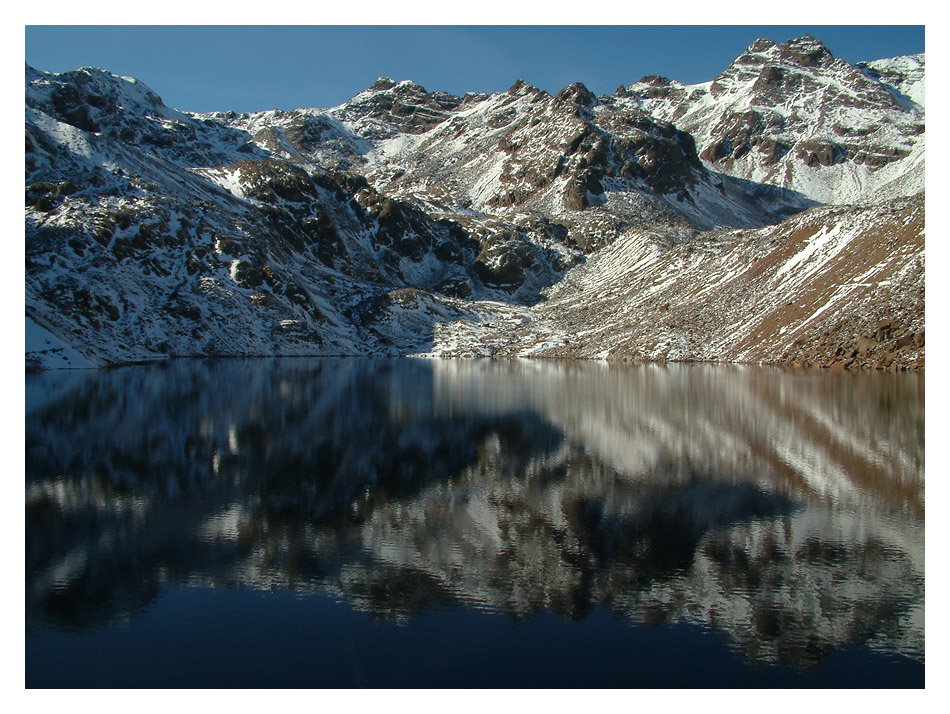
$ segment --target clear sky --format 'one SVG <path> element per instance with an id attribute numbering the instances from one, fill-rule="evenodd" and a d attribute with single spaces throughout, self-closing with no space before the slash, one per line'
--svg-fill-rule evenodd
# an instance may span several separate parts
<path id="1" fill-rule="evenodd" d="M 835 56 L 854 62 L 924 51 L 924 26 L 534 26 L 394 26 L 283 26 L 25 26 L 26 62 L 37 69 L 58 72 L 90 65 L 142 80 L 164 99 L 166 105 L 189 111 L 287 109 L 336 106 L 370 85 L 379 76 L 413 80 L 429 89 L 461 94 L 467 91 L 504 91 L 519 77 L 554 94 L 571 82 L 582 81 L 597 94 L 608 93 L 647 74 L 661 74 L 689 84 L 711 80 L 759 36 L 780 42 L 808 33 L 823 40 Z"/>

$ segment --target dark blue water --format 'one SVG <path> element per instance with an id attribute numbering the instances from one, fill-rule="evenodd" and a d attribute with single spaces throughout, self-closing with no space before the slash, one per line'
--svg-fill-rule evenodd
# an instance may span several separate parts
<path id="1" fill-rule="evenodd" d="M 40 687 L 923 687 L 924 681 L 923 582 L 923 377 L 914 375 L 835 375 L 702 367 L 615 367 L 522 363 L 337 360 L 186 361 L 105 371 L 27 375 L 26 454 L 26 685 Z"/>

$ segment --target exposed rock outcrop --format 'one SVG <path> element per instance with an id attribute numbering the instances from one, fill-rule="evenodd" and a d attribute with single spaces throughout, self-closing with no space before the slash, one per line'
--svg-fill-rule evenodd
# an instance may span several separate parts
<path id="1" fill-rule="evenodd" d="M 923 208 L 907 196 L 922 195 L 924 159 L 923 55 L 849 66 L 812 37 L 780 44 L 759 39 L 710 84 L 689 86 L 655 75 L 600 98 L 577 82 L 552 95 L 520 79 L 505 92 L 460 97 L 385 78 L 336 108 L 192 114 L 171 109 L 142 83 L 90 67 L 59 75 L 26 69 L 26 305 L 28 318 L 96 365 L 177 355 L 431 352 L 456 355 L 489 353 L 734 360 L 819 364 L 917 365 L 923 360 L 921 345 L 886 344 L 853 356 L 858 338 L 874 336 L 868 320 L 900 320 L 908 331 L 893 338 L 915 340 L 922 326 Z M 824 324 L 826 312 L 793 341 L 746 334 L 742 348 L 727 345 L 722 322 L 701 304 L 685 316 L 679 307 L 695 286 L 683 271 L 714 255 L 701 277 L 729 305 L 723 286 L 736 285 L 736 264 L 748 267 L 802 223 L 785 220 L 821 201 L 842 206 L 821 214 L 859 236 L 864 257 L 852 254 L 858 243 L 842 245 L 841 260 L 858 266 L 870 255 L 882 266 L 861 305 L 837 299 L 871 279 L 847 270 L 803 298 L 818 311 L 818 294 L 833 302 L 847 330 Z M 425 292 L 431 330 L 415 319 L 387 322 L 420 330 L 415 339 L 352 318 L 366 298 L 408 290 Z M 740 306 L 780 302 L 810 263 L 803 258 L 768 285 L 752 280 L 732 298 Z M 560 302 L 576 285 L 583 285 L 586 313 L 550 324 L 563 332 L 549 340 L 532 330 L 547 319 L 541 302 Z M 649 303 L 619 287 L 637 282 L 645 265 L 627 261 L 631 241 L 654 247 L 667 286 L 641 285 Z M 655 334 L 629 338 L 620 326 L 641 312 Z M 592 318 L 615 336 L 584 344 L 582 324 Z M 800 244 L 802 253 L 825 250 L 829 234 L 814 231 Z M 795 330 L 796 311 L 774 313 L 775 329 Z M 515 338 L 512 315 L 529 316 L 531 327 Z M 600 287 L 608 283 L 627 295 L 624 307 Z M 728 261 L 712 269 L 725 244 L 736 246 Z M 440 300 L 446 316 L 461 310 L 458 326 L 436 315 Z M 818 322 L 831 334 L 819 350 Z"/>

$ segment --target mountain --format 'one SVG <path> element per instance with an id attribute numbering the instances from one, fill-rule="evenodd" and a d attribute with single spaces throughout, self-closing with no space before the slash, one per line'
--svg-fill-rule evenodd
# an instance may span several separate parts
<path id="1" fill-rule="evenodd" d="M 191 355 L 362 354 L 530 355 L 901 366 L 923 365 L 924 55 L 848 65 L 811 37 L 779 44 L 759 39 L 712 82 L 692 86 L 653 76 L 598 98 L 579 82 L 551 95 L 519 79 L 507 92 L 456 96 L 385 77 L 337 108 L 194 114 L 172 109 L 141 82 L 92 67 L 56 75 L 26 67 L 26 297 L 28 367 L 99 365 Z"/>
<path id="2" fill-rule="evenodd" d="M 923 90 L 923 55 L 854 66 L 834 57 L 820 41 L 808 36 L 779 45 L 769 40 L 757 40 L 712 82 L 687 86 L 661 77 L 646 77 L 620 92 L 624 103 L 633 104 L 694 134 L 703 160 L 726 174 L 799 191 L 823 203 L 850 203 L 872 195 L 878 198 L 906 195 L 923 189 L 923 171 L 909 171 L 915 162 L 923 163 L 924 145 Z M 921 100 L 919 104 L 903 92 L 910 92 Z"/>
<path id="3" fill-rule="evenodd" d="M 768 228 L 686 236 L 675 242 L 646 230 L 632 231 L 595 255 L 546 292 L 547 301 L 492 330 L 467 322 L 457 322 L 439 346 L 441 356 L 493 355 L 650 361 L 713 361 L 785 364 L 839 368 L 867 365 L 883 369 L 904 365 L 922 368 L 924 339 L 924 209 L 922 196 L 877 205 L 816 207 Z"/>

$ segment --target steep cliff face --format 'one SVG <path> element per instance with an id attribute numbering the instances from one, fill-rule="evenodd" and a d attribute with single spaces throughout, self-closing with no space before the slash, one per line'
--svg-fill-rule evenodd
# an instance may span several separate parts
<path id="1" fill-rule="evenodd" d="M 170 109 L 143 83 L 91 67 L 59 75 L 26 69 L 26 313 L 31 323 L 93 365 L 176 355 L 269 354 L 497 353 L 552 354 L 550 344 L 587 343 L 576 355 L 633 354 L 653 357 L 767 361 L 808 356 L 763 333 L 741 350 L 708 330 L 744 331 L 701 320 L 677 350 L 666 344 L 669 331 L 632 339 L 629 313 L 664 325 L 688 293 L 723 292 L 734 278 L 714 267 L 729 244 L 733 262 L 749 263 L 770 242 L 820 254 L 828 241 L 821 232 L 796 232 L 799 212 L 823 202 L 842 206 L 819 214 L 865 237 L 842 245 L 841 259 L 855 266 L 898 245 L 890 261 L 876 260 L 878 288 L 865 301 L 838 300 L 861 275 L 829 271 L 820 291 L 845 323 L 873 339 L 866 315 L 901 322 L 891 333 L 922 333 L 924 111 L 923 55 L 849 65 L 808 36 L 780 45 L 760 39 L 712 82 L 692 87 L 654 76 L 599 98 L 578 82 L 552 95 L 519 80 L 506 92 L 455 96 L 384 78 L 337 108 L 194 114 Z M 591 343 L 573 319 L 553 321 L 548 339 L 533 329 L 521 332 L 519 348 L 497 349 L 523 320 L 540 320 L 583 294 L 592 315 L 611 324 Z M 746 308 L 789 300 L 809 274 L 803 259 L 769 281 L 750 283 Z M 626 288 L 632 245 L 671 247 L 649 254 L 670 286 Z M 768 313 L 810 345 L 820 319 L 796 326 L 794 314 Z M 30 366 L 53 366 L 55 354 L 42 342 L 27 355 Z M 657 321 L 648 308 L 661 292 L 664 319 Z M 617 284 L 614 293 L 592 292 L 586 286 Z M 696 269 L 699 256 L 721 256 Z"/>

